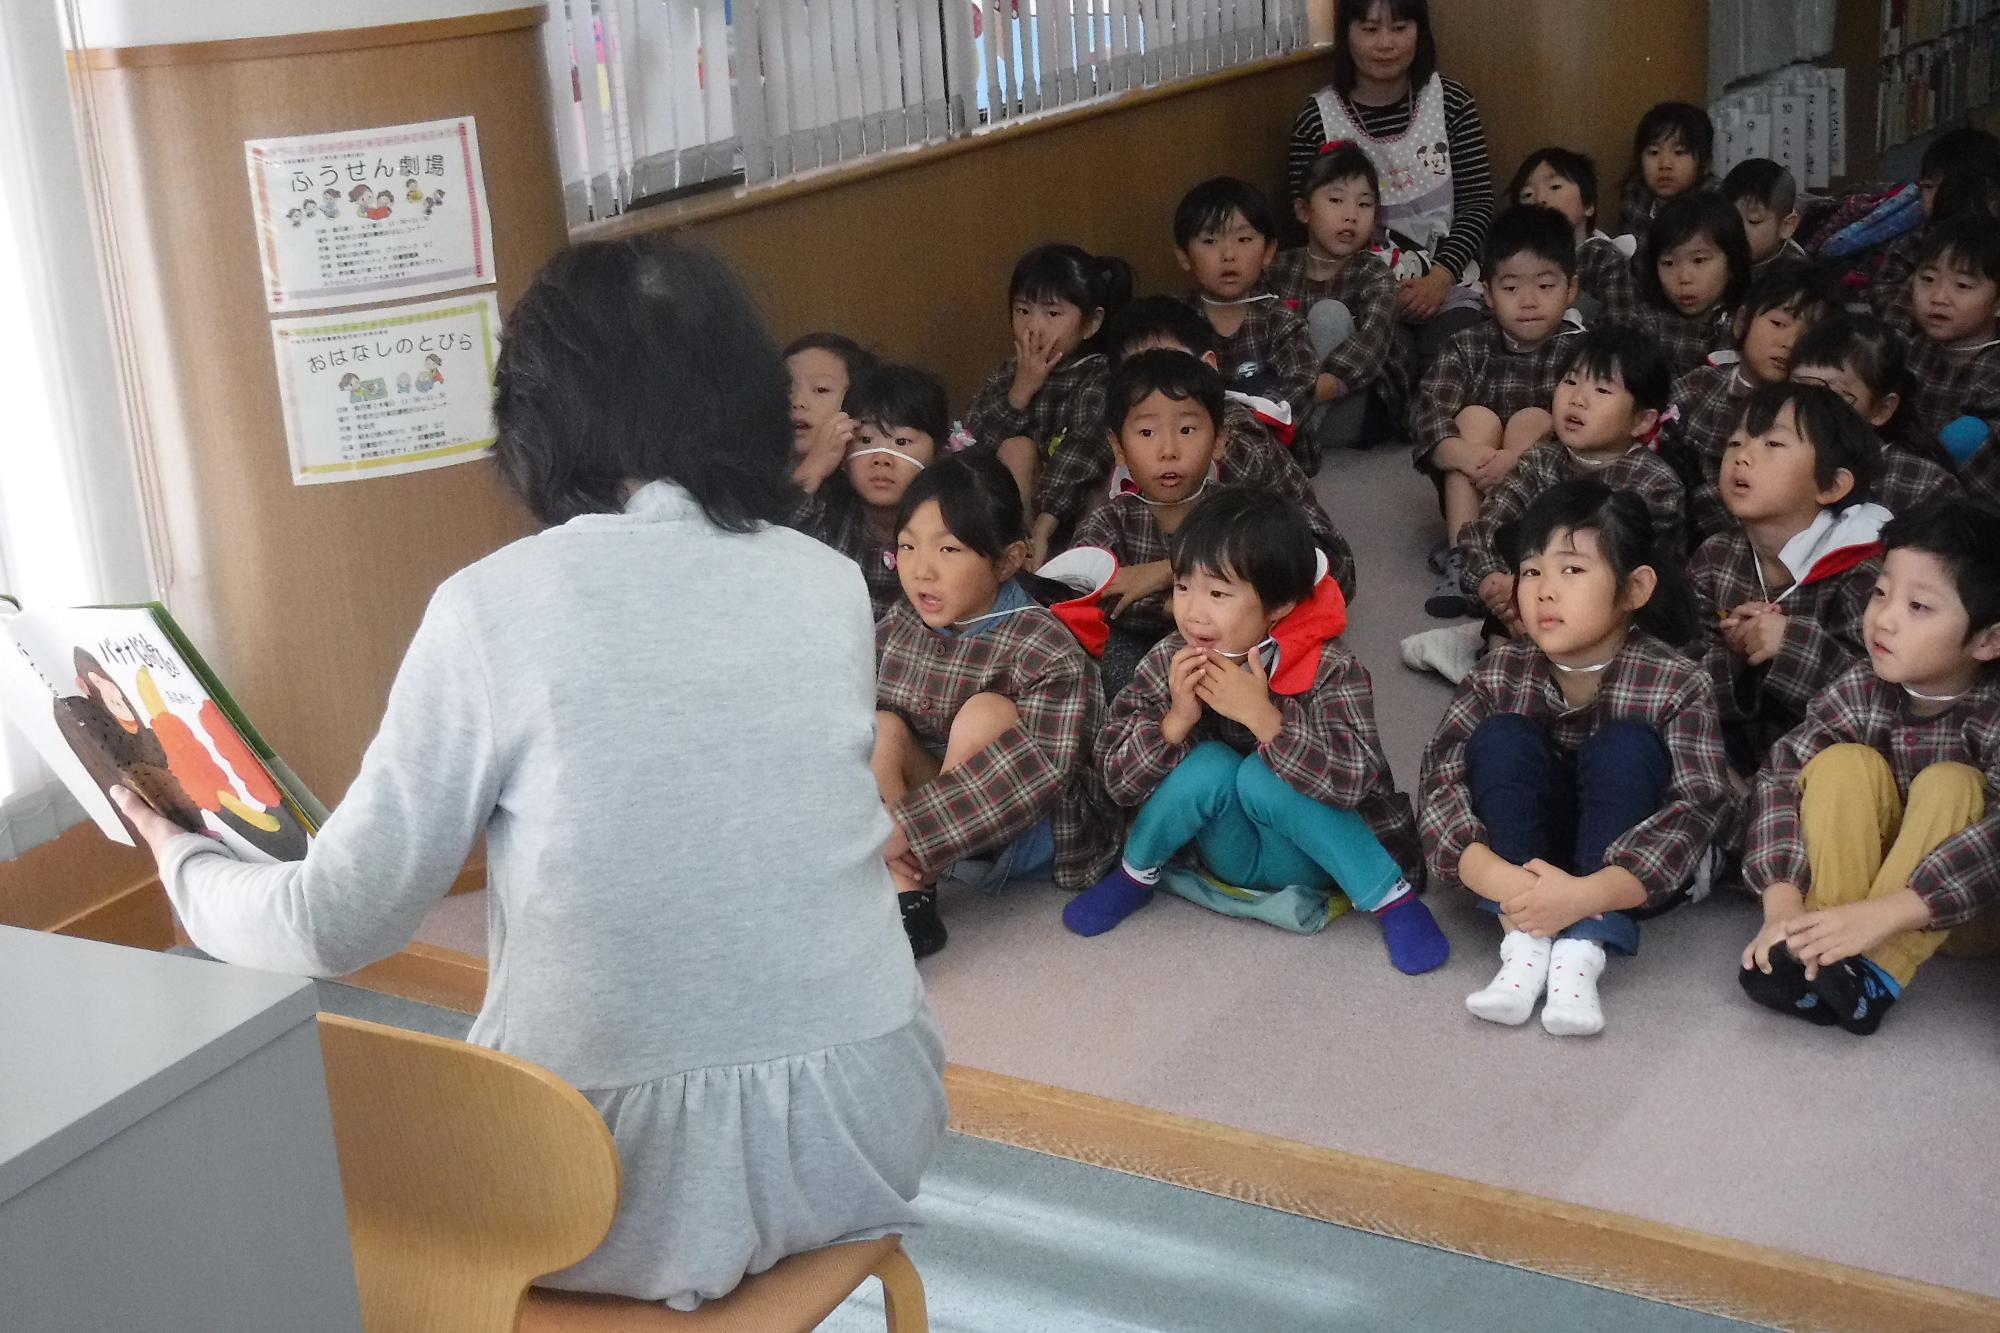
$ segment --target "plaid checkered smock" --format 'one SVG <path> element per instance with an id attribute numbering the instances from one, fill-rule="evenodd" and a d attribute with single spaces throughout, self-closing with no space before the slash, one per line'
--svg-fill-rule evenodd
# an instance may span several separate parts
<path id="1" fill-rule="evenodd" d="M 1380 741 L 1368 672 L 1338 639 L 1326 643 L 1312 688 L 1296 696 L 1274 695 L 1285 720 L 1281 734 L 1269 744 L 1260 744 L 1250 730 L 1205 708 L 1201 719 L 1182 745 L 1168 745 L 1160 725 L 1170 706 L 1169 665 L 1187 642 L 1175 632 L 1156 645 L 1142 661 L 1133 681 L 1114 702 L 1097 742 L 1098 763 L 1111 798 L 1125 807 L 1140 807 L 1197 744 L 1215 740 L 1246 756 L 1257 752 L 1290 787 L 1326 805 L 1359 813 L 1412 883 L 1420 883 L 1423 865 L 1411 803 L 1396 787 Z"/>
<path id="2" fill-rule="evenodd" d="M 1337 376 L 1348 393 L 1380 391 L 1392 414 L 1400 414 L 1409 392 L 1409 371 L 1398 340 L 1397 300 L 1400 288 L 1385 264 L 1368 252 L 1355 255 L 1332 279 L 1317 283 L 1308 276 L 1309 258 L 1305 246 L 1282 252 L 1265 271 L 1265 286 L 1303 319 L 1317 302 L 1330 299 L 1345 304 L 1355 320 L 1355 332 L 1321 361 L 1316 372 Z"/>
<path id="3" fill-rule="evenodd" d="M 1870 486 L 1868 498 L 1881 504 L 1895 514 L 1901 514 L 1933 498 L 1960 495 L 1964 489 L 1960 476 L 1942 465 L 1894 442 L 1887 442 L 1883 446 L 1881 468 Z"/>
<path id="4" fill-rule="evenodd" d="M 1552 439 L 1525 452 L 1505 480 L 1483 499 L 1478 517 L 1459 543 L 1466 556 L 1465 587 L 1475 593 L 1481 580 L 1492 574 L 1514 572 L 1499 548 L 1501 531 L 1517 524 L 1537 497 L 1562 481 L 1589 476 L 1616 491 L 1632 492 L 1644 501 L 1652 521 L 1658 558 L 1678 563 L 1685 556 L 1685 517 L 1683 488 L 1679 477 L 1661 457 L 1645 446 L 1632 446 L 1603 466 L 1592 466 L 1563 444 Z"/>
<path id="5" fill-rule="evenodd" d="M 1690 562 L 1689 576 L 1697 594 L 1704 637 L 1698 649 L 1703 670 L 1711 681 L 1719 713 L 1726 722 L 1753 723 L 1751 738 L 1760 753 L 1801 718 L 1815 695 L 1857 660 L 1866 656 L 1861 622 L 1882 567 L 1880 558 L 1867 559 L 1848 571 L 1785 590 L 1766 587 L 1755 551 L 1739 526 L 1705 541 Z M 1778 655 L 1761 667 L 1751 667 L 1731 652 L 1721 633 L 1723 616 L 1747 602 L 1774 600 L 1782 593 L 1787 623 Z"/>
<path id="6" fill-rule="evenodd" d="M 848 557 L 858 565 L 867 588 L 874 617 L 878 620 L 904 597 L 894 560 L 896 545 L 880 543 L 869 530 L 864 505 L 843 478 L 836 476 L 825 481 L 816 493 L 805 497 L 788 525 Z"/>
<path id="7" fill-rule="evenodd" d="M 1899 237 L 1883 252 L 1866 288 L 1866 302 L 1877 316 L 1902 327 L 1908 332 L 1907 321 L 1912 298 L 1911 285 L 1917 269 L 1917 256 L 1926 238 L 1921 227 Z"/>
<path id="8" fill-rule="evenodd" d="M 1568 706 L 1549 660 L 1531 641 L 1514 641 L 1490 651 L 1461 686 L 1423 757 L 1419 827 L 1433 882 L 1459 886 L 1458 863 L 1466 848 L 1489 837 L 1472 806 L 1465 756 L 1466 745 L 1481 723 L 1496 714 L 1521 714 L 1547 727 L 1556 746 L 1571 758 L 1604 723 L 1636 722 L 1658 733 L 1672 759 L 1672 779 L 1664 806 L 1610 845 L 1606 862 L 1630 871 L 1646 889 L 1648 907 L 1663 903 L 1689 881 L 1704 850 L 1728 832 L 1735 812 L 1721 732 L 1708 683 L 1694 663 L 1658 640 L 1634 628 L 1605 672 L 1596 697 L 1581 709 Z"/>
<path id="9" fill-rule="evenodd" d="M 1216 332 L 1218 366 L 1226 387 L 1288 403 L 1297 422 L 1314 402 L 1318 370 L 1304 318 L 1270 292 L 1246 298 L 1243 322 L 1234 334 L 1226 337 Z M 1183 298 L 1206 319 L 1211 314 L 1199 291 Z"/>
<path id="10" fill-rule="evenodd" d="M 1455 434 L 1457 415 L 1471 405 L 1489 408 L 1504 422 L 1526 407 L 1551 408 L 1555 389 L 1580 327 L 1566 322 L 1557 333 L 1532 349 L 1518 351 L 1496 321 L 1491 318 L 1452 337 L 1424 375 L 1412 405 L 1408 424 L 1416 460 L 1422 464 L 1443 440 Z"/>
<path id="11" fill-rule="evenodd" d="M 1776 744 L 1761 771 L 1752 796 L 1744 866 L 1744 881 L 1758 891 L 1780 881 L 1810 888 L 1810 870 L 1801 819 L 1799 779 L 1808 761 L 1830 746 L 1845 743 L 1864 744 L 1884 756 L 1904 797 L 1917 774 L 1936 763 L 1954 762 L 1974 767 L 1985 775 L 1985 813 L 1978 822 L 1938 846 L 1914 871 L 1908 884 L 1929 907 L 1931 928 L 1946 928 L 1963 923 L 2000 902 L 2000 676 L 1990 667 L 1969 693 L 1936 717 L 1917 717 L 1901 687 L 1880 680 L 1867 660 L 1848 668 L 1814 699 L 1803 723 Z"/>
<path id="12" fill-rule="evenodd" d="M 1681 376 L 1675 383 L 1673 402 L 1679 419 L 1667 428 L 1667 457 L 1679 473 L 1687 489 L 1692 544 L 1697 546 L 1709 537 L 1733 529 L 1736 521 L 1720 500 L 1719 479 L 1722 458 L 1748 398 L 1755 386 L 1733 361 L 1729 364 L 1701 366 Z"/>
<path id="13" fill-rule="evenodd" d="M 1908 336 L 1908 359 L 1910 392 L 1897 421 L 1916 438 L 1934 444 L 1944 426 L 1963 415 L 1990 415 L 2000 402 L 2000 339 L 1974 350 L 1960 352 L 1947 349 L 1919 333 Z"/>
<path id="14" fill-rule="evenodd" d="M 1712 353 L 1733 350 L 1735 345 L 1732 323 L 1735 310 L 1721 307 L 1694 317 L 1684 316 L 1676 309 L 1639 302 L 1608 322 L 1614 322 L 1646 332 L 1657 340 L 1673 375 L 1679 377 L 1704 365 Z"/>
<path id="15" fill-rule="evenodd" d="M 1091 761 L 1091 746 L 1102 717 L 1101 688 L 1094 665 L 1069 631 L 1045 607 L 1029 606 L 972 636 L 947 636 L 927 627 L 906 600 L 877 624 L 877 707 L 903 718 L 924 745 L 942 752 L 959 709 L 975 694 L 995 692 L 1011 700 L 1020 712 L 1020 725 L 966 762 L 902 797 L 892 811 L 920 867 L 932 876 L 958 860 L 1001 848 L 1046 818 L 1053 818 L 1055 845 L 1054 881 L 1068 889 L 1085 888 L 1107 872 L 1117 853 L 1120 828 Z"/>
<path id="16" fill-rule="evenodd" d="M 1109 457 L 1109 443 L 1103 438 L 1108 368 L 1104 355 L 1091 353 L 1073 357 L 1058 365 L 1024 411 L 1015 411 L 1008 399 L 1017 363 L 1011 358 L 986 380 L 962 421 L 978 448 L 994 450 L 1006 439 L 1025 436 L 1035 444 L 1042 468 L 1031 504 L 1036 513 L 1051 513 L 1069 523 L 1090 503 L 1086 488 L 1077 481 Z M 1055 465 L 1055 458 L 1075 451 L 1077 467 Z M 1109 472 L 1109 463 L 1102 463 L 1104 476 Z"/>
<path id="17" fill-rule="evenodd" d="M 1580 292 L 1597 300 L 1602 306 L 1598 319 L 1610 323 L 1637 306 L 1638 301 L 1637 286 L 1632 260 L 1601 230 L 1584 239 L 1577 249 L 1577 274 Z"/>

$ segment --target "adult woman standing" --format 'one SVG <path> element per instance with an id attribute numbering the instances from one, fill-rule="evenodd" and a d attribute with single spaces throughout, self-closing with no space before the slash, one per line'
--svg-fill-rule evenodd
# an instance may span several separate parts
<path id="1" fill-rule="evenodd" d="M 546 1285 L 697 1305 L 802 1249 L 905 1229 L 921 1175 L 944 1131 L 943 1050 L 904 936 L 883 851 L 891 826 L 872 781 L 873 633 L 866 591 L 851 561 L 776 523 L 793 505 L 787 370 L 745 293 L 716 261 L 656 244 L 584 245 L 554 258 L 510 312 L 496 380 L 499 468 L 547 529 L 475 563 L 440 586 L 407 653 L 360 774 L 302 862 L 252 867 L 120 797 L 159 857 L 167 889 L 193 941 L 228 962 L 311 975 L 342 975 L 403 947 L 484 832 L 489 846 L 489 989 L 469 1039 L 547 1066 L 583 1091 L 609 1122 L 624 1162 L 623 1204 L 605 1244 Z"/>
<path id="2" fill-rule="evenodd" d="M 1476 315 L 1470 313 L 1437 319 L 1455 283 L 1480 253 L 1494 207 L 1491 170 L 1482 121 L 1472 95 L 1458 82 L 1439 76 L 1428 0 L 1337 0 L 1331 82 L 1305 103 L 1295 121 L 1288 152 L 1287 177 L 1291 195 L 1298 196 L 1308 165 L 1327 141 L 1356 141 L 1375 163 L 1382 186 L 1378 226 L 1390 229 L 1430 257 L 1429 272 L 1403 281 L 1398 308 L 1405 322 L 1424 327 L 1419 346 L 1427 352 Z"/>

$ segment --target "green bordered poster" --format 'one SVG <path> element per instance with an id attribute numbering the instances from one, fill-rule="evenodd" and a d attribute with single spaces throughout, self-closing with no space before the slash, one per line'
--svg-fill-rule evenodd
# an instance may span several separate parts
<path id="1" fill-rule="evenodd" d="M 488 454 L 495 439 L 492 396 L 500 317 L 496 296 L 489 292 L 421 303 L 274 320 L 271 327 L 293 477 L 301 485 L 369 479 L 452 465 Z"/>

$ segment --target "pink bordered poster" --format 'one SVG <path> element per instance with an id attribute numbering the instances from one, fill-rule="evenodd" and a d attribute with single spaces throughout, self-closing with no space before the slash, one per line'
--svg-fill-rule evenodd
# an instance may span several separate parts
<path id="1" fill-rule="evenodd" d="M 245 149 L 268 306 L 272 312 L 333 308 L 465 289 L 494 281 L 492 238 L 475 122 L 468 116 L 424 123 L 328 134 L 245 141 Z"/>

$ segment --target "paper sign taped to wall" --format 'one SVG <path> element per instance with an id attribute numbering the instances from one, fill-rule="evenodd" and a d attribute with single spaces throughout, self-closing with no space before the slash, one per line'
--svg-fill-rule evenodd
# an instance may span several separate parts
<path id="1" fill-rule="evenodd" d="M 491 405 L 500 320 L 496 295 L 486 292 L 463 297 L 368 310 L 273 320 L 271 328 L 293 477 L 297 485 L 363 480 L 452 465 L 487 455 L 496 437 Z"/>
<path id="2" fill-rule="evenodd" d="M 269 311 L 338 307 L 464 289 L 494 281 L 491 227 L 474 119 L 468 116 L 424 123 L 320 135 L 246 141 L 245 150 Z"/>

